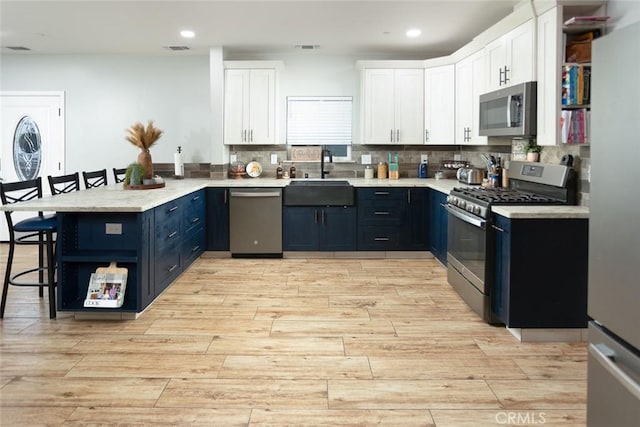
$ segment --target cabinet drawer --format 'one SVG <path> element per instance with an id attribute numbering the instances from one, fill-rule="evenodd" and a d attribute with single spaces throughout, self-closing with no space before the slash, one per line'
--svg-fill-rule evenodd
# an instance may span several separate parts
<path id="1" fill-rule="evenodd" d="M 186 235 L 204 224 L 205 220 L 205 202 L 204 191 L 198 191 L 183 197 L 183 206 L 184 210 L 183 215 L 183 229 Z"/>
<path id="2" fill-rule="evenodd" d="M 172 243 L 180 240 L 180 217 L 176 215 L 167 217 L 162 221 L 158 221 L 156 217 L 155 231 L 156 248 L 160 249 Z"/>
<path id="3" fill-rule="evenodd" d="M 401 201 L 406 200 L 407 196 L 407 189 L 391 188 L 359 188 L 357 191 L 357 197 L 359 202 L 367 200 L 382 201 L 389 200 L 397 201 Z"/>
<path id="4" fill-rule="evenodd" d="M 183 269 L 190 265 L 204 250 L 205 248 L 206 235 L 203 227 L 199 227 L 194 229 L 190 237 L 186 238 L 183 242 L 182 247 L 182 258 L 181 263 Z"/>
<path id="5" fill-rule="evenodd" d="M 401 225 L 404 209 L 404 205 L 397 201 L 380 201 L 376 202 L 368 201 L 364 201 L 358 205 L 358 225 Z"/>
<path id="6" fill-rule="evenodd" d="M 155 208 L 154 212 L 156 224 L 163 222 L 169 218 L 178 217 L 182 216 L 182 211 L 180 201 L 180 199 L 167 203 L 162 205 Z"/>
<path id="7" fill-rule="evenodd" d="M 375 226 L 371 227 L 359 227 L 358 232 L 358 250 L 398 250 L 400 247 L 400 229 L 395 226 Z"/>
<path id="8" fill-rule="evenodd" d="M 174 278 L 178 275 L 181 270 L 180 267 L 180 255 L 179 244 L 176 242 L 175 244 L 169 245 L 158 251 L 156 255 L 154 265 L 156 289 L 157 293 L 158 293 Z"/>

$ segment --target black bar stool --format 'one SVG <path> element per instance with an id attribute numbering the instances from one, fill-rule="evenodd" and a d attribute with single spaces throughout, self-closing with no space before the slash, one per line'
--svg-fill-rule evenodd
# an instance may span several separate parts
<path id="1" fill-rule="evenodd" d="M 126 172 L 126 168 L 113 168 L 113 172 L 115 181 L 115 183 L 123 183 L 125 180 Z"/>
<path id="2" fill-rule="evenodd" d="M 52 195 L 56 195 L 80 190 L 79 173 L 75 171 L 75 173 L 66 175 L 58 176 L 48 176 L 48 180 L 51 192 Z"/>
<path id="3" fill-rule="evenodd" d="M 9 232 L 9 248 L 0 309 L 0 319 L 4 316 L 9 285 L 20 286 L 34 286 L 39 287 L 39 296 L 43 297 L 43 288 L 48 286 L 50 315 L 51 320 L 56 317 L 55 278 L 56 261 L 54 254 L 55 243 L 53 235 L 57 230 L 57 219 L 55 214 L 44 216 L 40 211 L 37 216 L 22 220 L 14 224 L 12 218 L 13 211 L 5 211 Z M 10 183 L 0 183 L 0 199 L 3 205 L 7 205 L 42 197 L 42 181 L 40 177 L 36 179 Z M 39 258 L 38 267 L 29 269 L 12 275 L 12 265 L 16 245 L 35 245 L 39 245 Z M 38 282 L 25 282 L 17 280 L 23 275 L 38 272 Z M 44 251 L 46 247 L 47 264 L 44 266 Z M 48 280 L 44 281 L 44 271 L 46 271 Z M 17 238 L 16 233 L 21 233 Z"/>
<path id="4" fill-rule="evenodd" d="M 94 188 L 102 186 L 107 185 L 107 174 L 106 169 L 90 172 L 82 172 L 85 185 L 85 188 L 88 189 Z"/>

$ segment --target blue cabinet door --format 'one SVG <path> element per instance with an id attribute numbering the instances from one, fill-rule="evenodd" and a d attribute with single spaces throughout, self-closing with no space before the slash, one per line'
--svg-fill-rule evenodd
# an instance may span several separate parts
<path id="1" fill-rule="evenodd" d="M 508 295 L 510 275 L 511 227 L 510 222 L 507 218 L 496 215 L 493 229 L 495 246 L 495 266 L 493 274 L 494 278 L 494 284 L 491 297 L 493 313 L 497 319 L 508 325 L 509 300 Z"/>
<path id="2" fill-rule="evenodd" d="M 429 250 L 429 244 L 429 193 L 429 189 L 409 188 L 406 191 L 406 206 L 404 214 L 405 218 L 403 222 L 400 242 L 401 250 Z"/>
<path id="3" fill-rule="evenodd" d="M 206 226 L 207 240 L 206 244 L 207 250 L 214 251 L 229 251 L 229 220 L 228 189 L 214 188 L 207 188 L 206 193 Z"/>
<path id="4" fill-rule="evenodd" d="M 317 209 L 320 211 L 320 250 L 333 251 L 352 251 L 356 250 L 356 208 L 352 207 L 326 207 Z"/>
<path id="5" fill-rule="evenodd" d="M 318 208 L 314 207 L 289 207 L 285 206 L 283 209 L 283 250 L 288 251 L 316 251 L 320 249 L 319 238 L 319 233 L 320 213 Z"/>
<path id="6" fill-rule="evenodd" d="M 429 247 L 433 255 L 444 264 L 446 264 L 447 240 L 447 227 L 448 221 L 446 209 L 443 207 L 446 203 L 446 199 L 447 195 L 436 190 L 430 188 L 429 201 Z"/>

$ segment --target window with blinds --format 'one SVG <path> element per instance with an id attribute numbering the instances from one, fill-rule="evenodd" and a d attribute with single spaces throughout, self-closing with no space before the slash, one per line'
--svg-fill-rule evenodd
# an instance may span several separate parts
<path id="1" fill-rule="evenodd" d="M 352 107 L 353 101 L 352 97 L 339 97 L 335 96 L 321 97 L 299 97 L 287 97 L 287 144 L 292 145 L 350 145 L 352 141 Z"/>

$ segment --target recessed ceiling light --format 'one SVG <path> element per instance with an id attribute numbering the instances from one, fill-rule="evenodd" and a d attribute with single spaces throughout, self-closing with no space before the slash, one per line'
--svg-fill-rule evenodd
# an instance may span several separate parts
<path id="1" fill-rule="evenodd" d="M 190 30 L 184 30 L 180 32 L 180 35 L 185 38 L 191 38 L 195 37 L 195 32 Z"/>
<path id="2" fill-rule="evenodd" d="M 422 33 L 423 32 L 419 29 L 411 29 L 406 32 L 406 36 L 412 38 L 414 38 L 420 36 Z"/>

